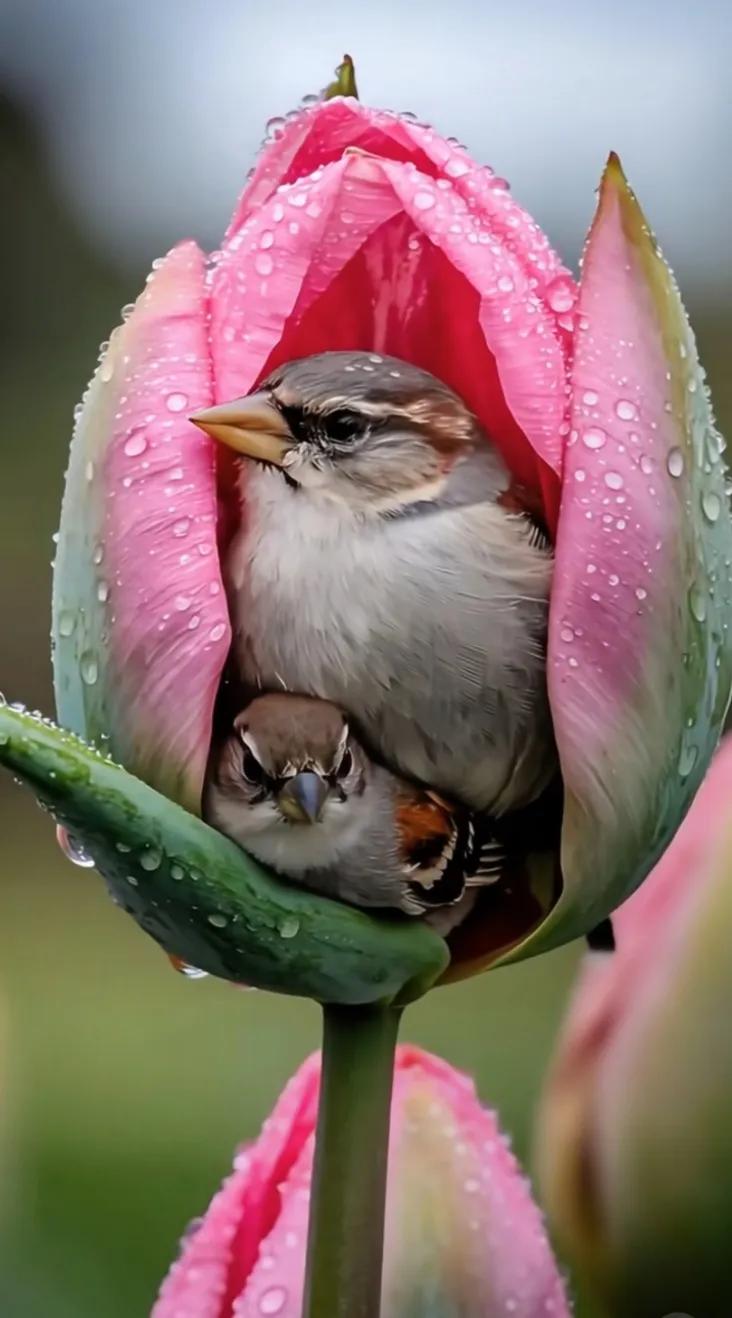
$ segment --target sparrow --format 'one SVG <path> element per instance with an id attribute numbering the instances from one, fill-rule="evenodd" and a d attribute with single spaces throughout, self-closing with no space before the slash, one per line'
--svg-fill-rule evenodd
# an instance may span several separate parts
<path id="1" fill-rule="evenodd" d="M 537 799 L 556 772 L 556 756 L 545 681 L 546 625 L 553 555 L 539 526 L 520 508 L 505 462 L 463 400 L 433 375 L 395 358 L 358 351 L 321 353 L 277 367 L 252 395 L 197 413 L 194 423 L 236 451 L 243 517 L 225 556 L 224 571 L 234 632 L 233 661 L 244 698 L 281 687 L 332 701 L 348 710 L 368 751 L 392 769 L 474 809 L 500 815 Z"/>
<path id="2" fill-rule="evenodd" d="M 503 848 L 464 807 L 451 805 L 438 795 L 399 777 L 373 760 L 352 731 L 348 717 L 332 702 L 280 692 L 256 697 L 237 717 L 210 762 L 204 795 L 204 819 L 284 878 L 320 893 L 360 907 L 395 908 L 410 916 L 440 915 L 442 907 L 456 908 L 455 920 L 441 921 L 441 933 L 463 918 L 475 889 L 501 878 Z"/>

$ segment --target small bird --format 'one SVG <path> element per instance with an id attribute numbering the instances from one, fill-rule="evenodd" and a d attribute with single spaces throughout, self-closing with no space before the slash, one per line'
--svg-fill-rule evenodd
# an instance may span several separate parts
<path id="1" fill-rule="evenodd" d="M 432 375 L 395 358 L 355 351 L 318 354 L 278 367 L 253 395 L 199 413 L 191 420 L 250 460 L 237 463 L 243 516 L 225 557 L 224 570 L 234 630 L 233 658 L 244 698 L 279 687 L 330 700 L 347 710 L 369 752 L 396 772 L 495 817 L 536 800 L 556 773 L 556 757 L 545 679 L 546 627 L 552 556 L 545 536 L 521 507 L 502 458 L 462 399 Z"/>
<path id="2" fill-rule="evenodd" d="M 236 716 L 229 734 L 212 758 L 204 795 L 204 818 L 260 861 L 291 881 L 359 907 L 395 908 L 411 916 L 432 915 L 443 933 L 464 918 L 476 889 L 500 879 L 504 857 L 502 847 L 463 807 L 452 806 L 437 795 L 400 778 L 372 760 L 352 732 L 347 716 L 331 702 L 280 692 L 260 696 Z M 454 917 L 444 920 L 445 907 L 454 909 Z"/>

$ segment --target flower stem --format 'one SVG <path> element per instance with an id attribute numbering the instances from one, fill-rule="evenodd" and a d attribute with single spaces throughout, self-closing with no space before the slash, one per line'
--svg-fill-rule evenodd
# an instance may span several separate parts
<path id="1" fill-rule="evenodd" d="M 394 1059 L 400 1012 L 387 1006 L 348 1007 L 324 1006 L 323 1063 L 309 1229 L 307 1269 L 303 1318 L 379 1318 L 388 1142 Z"/>

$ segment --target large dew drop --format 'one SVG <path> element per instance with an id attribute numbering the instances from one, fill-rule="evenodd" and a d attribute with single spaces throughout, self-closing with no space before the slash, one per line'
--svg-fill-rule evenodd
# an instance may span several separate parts
<path id="1" fill-rule="evenodd" d="M 86 869 L 94 867 L 95 861 L 91 854 L 85 850 L 81 842 L 70 834 L 65 827 L 59 825 L 56 830 L 56 836 L 58 844 L 64 854 L 73 864 Z"/>

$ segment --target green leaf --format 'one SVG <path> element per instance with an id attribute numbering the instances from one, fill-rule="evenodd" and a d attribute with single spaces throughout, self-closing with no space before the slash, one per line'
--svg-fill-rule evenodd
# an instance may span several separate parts
<path id="1" fill-rule="evenodd" d="M 231 841 L 75 737 L 36 716 L 6 705 L 0 708 L 0 761 L 30 786 L 39 799 L 89 852 L 115 900 L 169 953 L 213 975 L 260 988 L 342 1004 L 410 1001 L 427 990 L 441 974 L 450 958 L 445 942 L 424 924 L 397 918 L 378 918 L 282 882 L 266 873 Z"/>

